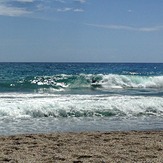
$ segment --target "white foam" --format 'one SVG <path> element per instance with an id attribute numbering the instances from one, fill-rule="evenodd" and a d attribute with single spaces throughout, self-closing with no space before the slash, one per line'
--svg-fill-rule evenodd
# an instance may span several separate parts
<path id="1" fill-rule="evenodd" d="M 23 117 L 41 117 L 52 116 L 56 117 L 79 116 L 104 116 L 108 113 L 112 114 L 116 116 L 129 116 L 148 115 L 163 116 L 163 97 L 156 97 L 134 96 L 124 96 L 118 95 L 114 96 L 104 95 L 61 95 L 39 94 L 0 94 L 0 117 L 12 117 L 16 118 Z"/>
<path id="2" fill-rule="evenodd" d="M 163 76 L 154 76 L 149 77 L 143 76 L 127 75 L 118 75 L 111 74 L 107 75 L 103 75 L 102 77 L 102 81 L 100 81 L 101 85 L 105 88 L 163 88 Z"/>

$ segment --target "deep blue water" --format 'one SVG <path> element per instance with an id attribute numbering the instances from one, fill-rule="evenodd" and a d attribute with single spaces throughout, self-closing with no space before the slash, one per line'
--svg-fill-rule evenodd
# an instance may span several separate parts
<path id="1" fill-rule="evenodd" d="M 140 130 L 149 129 L 162 129 L 163 123 L 163 63 L 0 63 L 0 134 L 13 134 L 30 132 L 44 132 L 67 131 L 100 130 L 104 131 L 113 130 L 129 130 L 136 129 Z"/>

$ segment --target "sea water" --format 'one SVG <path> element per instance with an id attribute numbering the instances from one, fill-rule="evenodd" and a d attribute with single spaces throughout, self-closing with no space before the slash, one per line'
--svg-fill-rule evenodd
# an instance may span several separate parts
<path id="1" fill-rule="evenodd" d="M 163 64 L 155 63 L 0 63 L 0 135 L 6 135 L 28 133 L 38 133 L 74 131 L 112 131 L 143 130 L 158 130 L 163 129 Z"/>

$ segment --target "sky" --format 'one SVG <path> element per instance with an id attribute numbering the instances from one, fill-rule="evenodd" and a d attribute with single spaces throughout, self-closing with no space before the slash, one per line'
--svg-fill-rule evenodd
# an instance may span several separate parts
<path id="1" fill-rule="evenodd" d="M 0 62 L 163 62 L 163 0 L 0 0 Z"/>

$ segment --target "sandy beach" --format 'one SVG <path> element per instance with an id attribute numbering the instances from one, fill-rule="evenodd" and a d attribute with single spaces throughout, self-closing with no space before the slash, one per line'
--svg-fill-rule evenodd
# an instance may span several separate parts
<path id="1" fill-rule="evenodd" d="M 18 162 L 22 163 L 29 162 L 31 163 L 36 162 L 42 163 L 55 162 L 71 162 L 76 163 L 95 162 L 99 163 L 120 162 L 163 162 L 163 131 L 131 131 L 129 132 L 92 132 L 70 133 L 64 133 L 42 134 L 29 134 L 10 136 L 0 136 L 0 162 L 10 162 L 14 163 Z"/>

